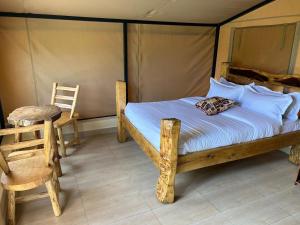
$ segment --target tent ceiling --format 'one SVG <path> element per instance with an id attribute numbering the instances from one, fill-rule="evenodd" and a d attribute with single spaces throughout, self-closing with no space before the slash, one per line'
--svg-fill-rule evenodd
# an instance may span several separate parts
<path id="1" fill-rule="evenodd" d="M 179 0 L 88 0 L 50 0 L 0 0 L 0 11 L 5 12 L 33 13 L 48 14 L 55 14 L 77 16 L 95 17 L 124 19 L 141 20 L 167 21 L 176 22 L 214 23 L 219 23 L 259 3 L 263 2 L 263 0 Z"/>

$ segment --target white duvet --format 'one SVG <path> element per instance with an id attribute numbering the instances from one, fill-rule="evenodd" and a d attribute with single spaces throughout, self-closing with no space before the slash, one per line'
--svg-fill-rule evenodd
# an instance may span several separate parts
<path id="1" fill-rule="evenodd" d="M 264 115 L 236 106 L 226 111 L 214 116 L 208 116 L 203 112 L 195 107 L 195 103 L 203 97 L 192 97 L 169 101 L 138 103 L 128 103 L 125 109 L 125 114 L 128 119 L 159 152 L 160 146 L 160 120 L 164 118 L 176 118 L 181 120 L 180 142 L 179 153 L 180 155 L 222 146 L 245 142 L 276 135 L 281 132 L 281 125 L 274 120 Z"/>

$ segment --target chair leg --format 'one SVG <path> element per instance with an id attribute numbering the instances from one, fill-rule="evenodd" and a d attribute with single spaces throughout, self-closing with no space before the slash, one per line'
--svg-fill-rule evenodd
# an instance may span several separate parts
<path id="1" fill-rule="evenodd" d="M 59 127 L 57 129 L 59 141 L 60 148 L 60 152 L 62 156 L 62 157 L 66 157 L 66 150 L 64 140 L 62 129 L 63 128 Z"/>
<path id="2" fill-rule="evenodd" d="M 57 217 L 61 215 L 61 208 L 59 204 L 59 196 L 58 198 L 59 193 L 57 193 L 53 179 L 51 179 L 45 183 L 47 189 L 51 202 L 54 213 Z"/>
<path id="3" fill-rule="evenodd" d="M 59 178 L 60 177 L 62 176 L 62 171 L 60 161 L 60 156 L 58 155 L 54 160 L 54 166 L 55 172 Z"/>
<path id="4" fill-rule="evenodd" d="M 57 172 L 54 170 L 53 177 L 54 182 L 56 191 L 58 194 L 60 191 L 61 190 L 59 181 Z"/>
<path id="5" fill-rule="evenodd" d="M 77 119 L 74 119 L 73 121 L 74 135 L 74 144 L 80 144 L 80 140 L 78 128 L 78 124 Z"/>
<path id="6" fill-rule="evenodd" d="M 7 211 L 8 221 L 8 225 L 15 225 L 15 192 L 13 191 L 8 191 L 8 204 Z"/>

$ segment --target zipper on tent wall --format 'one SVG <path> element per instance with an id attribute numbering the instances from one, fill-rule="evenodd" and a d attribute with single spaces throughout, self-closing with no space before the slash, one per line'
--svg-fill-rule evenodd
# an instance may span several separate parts
<path id="1" fill-rule="evenodd" d="M 216 27 L 215 36 L 214 50 L 213 57 L 213 61 L 212 66 L 211 77 L 215 77 L 216 65 L 217 61 L 218 49 L 219 40 L 220 26 L 218 26 Z"/>
<path id="2" fill-rule="evenodd" d="M 128 101 L 128 25 L 125 21 L 125 23 L 123 23 L 123 55 L 124 73 L 124 80 L 126 83 L 126 104 Z"/>

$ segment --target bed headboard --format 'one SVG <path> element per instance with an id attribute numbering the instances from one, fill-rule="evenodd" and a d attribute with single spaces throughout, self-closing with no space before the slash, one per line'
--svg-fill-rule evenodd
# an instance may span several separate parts
<path id="1" fill-rule="evenodd" d="M 221 66 L 221 75 L 229 81 L 240 84 L 249 84 L 253 82 L 259 85 L 265 86 L 275 91 L 281 91 L 285 93 L 296 92 L 300 92 L 300 75 L 292 74 L 273 74 L 258 70 L 254 69 L 240 67 L 234 66 L 227 62 L 223 62 Z"/>

